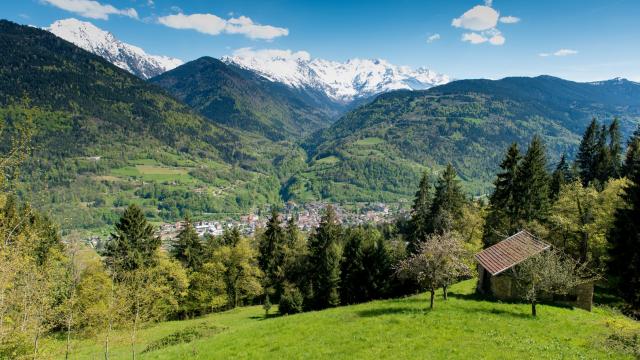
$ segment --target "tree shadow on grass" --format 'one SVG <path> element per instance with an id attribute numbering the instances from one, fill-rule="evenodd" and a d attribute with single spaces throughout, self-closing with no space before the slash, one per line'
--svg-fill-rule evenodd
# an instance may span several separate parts
<path id="1" fill-rule="evenodd" d="M 249 319 L 261 321 L 264 320 L 281 317 L 282 315 L 278 313 L 269 313 L 271 314 L 249 316 Z"/>
<path id="2" fill-rule="evenodd" d="M 431 310 L 427 308 L 423 309 L 414 307 L 393 307 L 391 308 L 379 308 L 357 311 L 356 314 L 361 317 L 374 317 L 387 315 L 402 314 L 428 314 Z"/>

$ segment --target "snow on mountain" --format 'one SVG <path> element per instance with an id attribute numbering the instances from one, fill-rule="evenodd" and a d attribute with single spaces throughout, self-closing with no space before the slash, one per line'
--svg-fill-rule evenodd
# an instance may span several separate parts
<path id="1" fill-rule="evenodd" d="M 147 79 L 172 69 L 183 64 L 183 60 L 162 56 L 150 55 L 140 48 L 123 42 L 115 38 L 110 32 L 102 30 L 91 23 L 71 18 L 56 21 L 49 27 L 44 29 L 53 34 L 103 58 L 117 66 L 143 79 Z"/>
<path id="2" fill-rule="evenodd" d="M 389 91 L 401 89 L 420 90 L 443 84 L 450 81 L 448 76 L 436 73 L 426 68 L 413 69 L 406 66 L 397 66 L 384 60 L 352 59 L 345 62 L 330 61 L 321 59 L 312 59 L 309 53 L 303 51 L 293 52 L 289 50 L 254 50 L 250 48 L 238 49 L 230 56 L 224 57 L 223 61 L 254 71 L 273 81 L 280 82 L 295 88 L 321 91 L 334 101 L 345 103 Z"/>

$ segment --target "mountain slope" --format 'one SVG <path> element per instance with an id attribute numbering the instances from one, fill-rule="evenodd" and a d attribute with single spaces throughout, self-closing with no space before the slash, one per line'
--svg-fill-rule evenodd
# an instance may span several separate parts
<path id="1" fill-rule="evenodd" d="M 113 64 L 141 78 L 146 79 L 156 76 L 164 72 L 183 64 L 181 60 L 164 56 L 149 55 L 143 49 L 123 42 L 117 39 L 110 33 L 99 28 L 88 22 L 84 22 L 73 18 L 68 19 L 59 20 L 51 24 L 46 30 L 90 52 L 102 57 Z"/>
<path id="2" fill-rule="evenodd" d="M 518 142 L 524 149 L 534 134 L 542 134 L 553 162 L 563 152 L 574 153 L 583 131 L 593 116 L 608 122 L 615 116 L 620 117 L 624 133 L 628 135 L 640 119 L 640 84 L 619 80 L 597 83 L 577 83 L 547 76 L 534 78 L 507 78 L 499 81 L 483 80 L 467 80 L 457 81 L 424 91 L 399 91 L 381 95 L 374 101 L 347 114 L 327 130 L 310 138 L 305 144 L 311 155 L 310 168 L 291 180 L 285 193 L 292 199 L 319 197 L 337 200 L 353 198 L 363 201 L 409 198 L 417 185 L 420 171 L 426 167 L 437 171 L 450 161 L 459 172 L 469 191 L 475 194 L 487 193 L 491 188 L 491 182 L 504 151 L 511 142 Z"/>
<path id="3" fill-rule="evenodd" d="M 142 204 L 151 219 L 173 221 L 190 211 L 198 214 L 220 212 L 244 212 L 257 204 L 275 201 L 278 197 L 278 180 L 271 162 L 274 153 L 285 154 L 290 152 L 259 137 L 226 128 L 201 116 L 154 85 L 148 83 L 111 64 L 107 61 L 45 31 L 0 20 L 0 116 L 7 128 L 2 146 L 7 147 L 6 137 L 25 120 L 31 118 L 34 125 L 34 153 L 22 172 L 20 192 L 53 214 L 67 228 L 94 228 L 110 224 L 115 216 L 114 208 L 134 201 Z"/>
<path id="4" fill-rule="evenodd" d="M 335 115 L 335 110 L 327 106 L 323 107 L 314 100 L 282 84 L 271 81 L 252 72 L 210 57 L 202 57 L 152 79 L 151 82 L 161 86 L 211 120 L 236 128 L 261 134 L 272 140 L 281 140 L 286 138 L 297 137 L 328 126 Z"/>
<path id="5" fill-rule="evenodd" d="M 312 59 L 307 52 L 294 52 L 279 50 L 266 50 L 256 51 L 249 49 L 240 49 L 231 56 L 225 57 L 223 61 L 254 71 L 274 81 L 280 82 L 293 88 L 315 93 L 323 93 L 335 102 L 345 104 L 389 91 L 403 89 L 421 90 L 446 83 L 450 80 L 446 75 L 438 74 L 425 68 L 412 69 L 408 67 L 394 65 L 384 60 L 352 59 L 345 62 L 328 61 L 321 59 Z"/>

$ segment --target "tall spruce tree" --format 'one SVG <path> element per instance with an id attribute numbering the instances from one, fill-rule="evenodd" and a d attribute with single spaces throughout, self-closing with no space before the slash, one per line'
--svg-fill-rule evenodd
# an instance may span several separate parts
<path id="1" fill-rule="evenodd" d="M 154 265 L 156 261 L 155 255 L 162 242 L 156 234 L 152 225 L 148 223 L 142 210 L 139 206 L 132 204 L 124 211 L 122 216 L 115 226 L 115 232 L 111 234 L 111 238 L 106 247 L 104 254 L 107 265 L 118 274 L 122 271 L 130 271 Z"/>
<path id="2" fill-rule="evenodd" d="M 621 163 L 622 165 L 622 137 L 620 129 L 620 124 L 617 117 L 613 119 L 613 120 L 608 129 L 609 141 L 610 167 L 609 171 L 610 177 L 617 178 L 622 177 Z"/>
<path id="3" fill-rule="evenodd" d="M 576 162 L 578 166 L 580 178 L 584 186 L 586 186 L 596 178 L 596 161 L 598 153 L 598 146 L 599 127 L 596 119 L 594 117 L 586 130 L 581 141 L 578 152 Z"/>
<path id="4" fill-rule="evenodd" d="M 338 222 L 336 212 L 330 204 L 326 209 L 319 226 L 309 239 L 308 272 L 309 289 L 307 306 L 312 309 L 322 309 L 339 305 L 340 300 L 339 295 L 340 271 L 341 252 L 340 241 L 342 233 L 342 229 Z"/>
<path id="5" fill-rule="evenodd" d="M 368 270 L 365 266 L 364 259 L 364 248 L 366 240 L 366 233 L 364 229 L 360 228 L 357 228 L 348 230 L 347 239 L 344 248 L 341 265 L 341 280 L 340 285 L 341 303 L 346 304 L 353 304 L 367 300 L 369 296 L 368 291 Z"/>
<path id="6" fill-rule="evenodd" d="M 435 188 L 435 192 L 431 209 L 430 233 L 443 233 L 451 230 L 455 222 L 459 220 L 462 216 L 462 211 L 466 200 L 459 181 L 456 179 L 457 175 L 456 171 L 452 165 L 448 164 L 444 171 L 437 181 Z"/>
<path id="7" fill-rule="evenodd" d="M 624 164 L 622 170 L 622 176 L 631 177 L 632 173 L 633 165 L 635 161 L 640 160 L 640 126 L 634 131 L 628 145 Z"/>
<path id="8" fill-rule="evenodd" d="M 608 131 L 606 126 L 603 123 L 597 137 L 598 139 L 596 145 L 596 157 L 594 163 L 594 170 L 596 187 L 601 190 L 610 177 L 611 179 L 614 166 L 613 163 L 608 142 Z"/>
<path id="9" fill-rule="evenodd" d="M 174 257 L 181 262 L 184 267 L 190 270 L 195 271 L 199 269 L 203 264 L 204 252 L 204 247 L 193 225 L 192 221 L 188 216 L 184 220 L 184 224 L 173 244 L 171 252 Z"/>
<path id="10" fill-rule="evenodd" d="M 623 196 L 627 206 L 619 208 L 616 212 L 615 216 L 614 225 L 609 235 L 610 249 L 610 258 L 609 269 L 611 274 L 618 278 L 619 290 L 624 299 L 636 310 L 640 310 L 640 224 L 638 221 L 640 218 L 640 161 L 637 160 L 632 163 L 630 179 L 633 182 L 627 187 Z"/>
<path id="11" fill-rule="evenodd" d="M 416 253 L 418 246 L 418 244 L 428 236 L 430 230 L 432 198 L 431 183 L 429 173 L 425 171 L 422 177 L 417 191 L 415 196 L 411 214 L 410 227 L 411 235 L 410 233 L 407 249 L 408 253 Z"/>
<path id="12" fill-rule="evenodd" d="M 505 156 L 500 165 L 500 170 L 494 183 L 495 187 L 494 191 L 490 197 L 489 208 L 484 229 L 483 237 L 483 241 L 486 247 L 492 245 L 513 233 L 517 228 L 517 222 L 518 204 L 515 198 L 517 190 L 516 187 L 518 168 L 521 160 L 521 156 L 517 144 L 513 143 L 509 148 Z"/>
<path id="13" fill-rule="evenodd" d="M 259 246 L 258 263 L 264 274 L 264 287 L 268 292 L 272 292 L 272 300 L 278 301 L 282 292 L 284 284 L 284 271 L 285 251 L 286 235 L 281 222 L 281 216 L 275 207 L 272 207 L 271 215 L 266 225 L 266 229 L 259 239 Z"/>
<path id="14" fill-rule="evenodd" d="M 563 185 L 567 184 L 573 181 L 572 177 L 572 173 L 568 163 L 566 159 L 566 153 L 563 153 L 553 173 L 551 178 L 550 189 L 550 197 L 555 200 L 557 197 Z"/>
<path id="15" fill-rule="evenodd" d="M 550 203 L 549 194 L 549 175 L 546 170 L 547 164 L 545 148 L 541 138 L 536 134 L 532 140 L 526 153 L 522 160 L 518 169 L 517 188 L 517 195 L 514 199 L 518 205 L 518 218 L 526 224 L 533 221 L 540 221 L 545 219 L 547 215 Z"/>

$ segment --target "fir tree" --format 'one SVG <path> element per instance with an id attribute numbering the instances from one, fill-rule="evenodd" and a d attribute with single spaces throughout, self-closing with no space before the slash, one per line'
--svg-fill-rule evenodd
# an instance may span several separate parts
<path id="1" fill-rule="evenodd" d="M 598 124 L 595 118 L 594 118 L 584 133 L 578 152 L 576 162 L 578 166 L 580 178 L 584 186 L 586 186 L 596 178 L 596 173 L 595 168 L 598 151 L 597 145 L 599 132 Z"/>
<path id="2" fill-rule="evenodd" d="M 366 239 L 365 229 L 357 228 L 350 230 L 347 239 L 342 256 L 340 289 L 341 297 L 341 302 L 345 304 L 354 304 L 368 299 L 367 286 L 367 274 L 368 270 L 365 266 L 364 261 L 364 243 Z"/>
<path id="3" fill-rule="evenodd" d="M 181 262 L 184 267 L 193 271 L 198 270 L 203 263 L 204 253 L 204 247 L 196 231 L 190 218 L 188 216 L 184 221 L 184 225 L 173 244 L 171 253 L 177 260 Z"/>
<path id="4" fill-rule="evenodd" d="M 278 300 L 283 288 L 284 276 L 284 263 L 286 235 L 282 226 L 280 218 L 280 214 L 273 206 L 270 218 L 266 225 L 265 231 L 260 237 L 258 247 L 259 251 L 258 258 L 258 263 L 264 274 L 265 289 L 274 291 L 274 300 Z"/>
<path id="5" fill-rule="evenodd" d="M 550 204 L 549 193 L 549 176 L 546 169 L 547 163 L 544 145 L 540 137 L 537 134 L 532 140 L 527 151 L 518 168 L 517 188 L 517 193 L 514 200 L 518 206 L 518 219 L 526 223 L 533 221 L 539 221 L 545 219 Z"/>
<path id="6" fill-rule="evenodd" d="M 614 168 L 608 143 L 607 142 L 607 135 L 608 133 L 607 128 L 603 123 L 597 137 L 598 139 L 596 145 L 596 156 L 594 161 L 593 170 L 595 177 L 593 180 L 596 181 L 596 187 L 600 190 L 612 175 L 613 168 Z"/>
<path id="7" fill-rule="evenodd" d="M 425 171 L 421 179 L 418 190 L 415 195 L 414 201 L 411 214 L 409 243 L 406 250 L 410 253 L 417 251 L 417 245 L 428 236 L 431 219 L 431 213 L 432 199 L 430 178 L 428 172 Z"/>
<path id="8" fill-rule="evenodd" d="M 618 118 L 614 118 L 608 129 L 609 139 L 610 168 L 610 177 L 619 178 L 621 175 L 622 150 L 620 126 Z"/>
<path id="9" fill-rule="evenodd" d="M 500 166 L 501 171 L 497 175 L 497 177 L 494 183 L 495 189 L 490 197 L 489 210 L 484 228 L 483 241 L 485 246 L 489 246 L 510 235 L 517 229 L 516 225 L 517 221 L 518 204 L 515 200 L 517 175 L 521 157 L 517 144 L 513 143 L 509 148 Z"/>
<path id="10" fill-rule="evenodd" d="M 615 216 L 614 225 L 609 235 L 610 249 L 610 260 L 609 269 L 612 275 L 618 278 L 619 286 L 619 290 L 624 299 L 636 310 L 640 309 L 640 224 L 638 221 L 640 218 L 640 161 L 635 160 L 632 165 L 630 179 L 632 182 L 627 188 L 623 196 L 627 206 L 619 208 L 616 212 Z"/>
<path id="11" fill-rule="evenodd" d="M 551 178 L 550 189 L 550 195 L 552 199 L 556 199 L 563 185 L 570 183 L 572 180 L 572 173 L 568 163 L 566 160 L 566 153 L 563 153 L 553 173 Z"/>
<path id="12" fill-rule="evenodd" d="M 459 180 L 456 179 L 457 173 L 452 165 L 448 164 L 444 171 L 436 183 L 434 197 L 431 209 L 430 233 L 442 233 L 451 230 L 454 222 L 461 218 L 465 199 Z"/>
<path id="13" fill-rule="evenodd" d="M 330 204 L 326 209 L 325 213 L 322 218 L 320 225 L 309 239 L 309 258 L 308 262 L 309 290 L 310 300 L 308 304 L 312 309 L 320 309 L 339 305 L 339 291 L 341 251 L 339 242 L 342 232 L 342 228 L 338 223 L 336 214 L 333 207 Z"/>
<path id="14" fill-rule="evenodd" d="M 622 170 L 622 176 L 631 177 L 632 173 L 633 165 L 636 161 L 640 160 L 640 125 L 635 131 L 629 142 L 627 150 L 624 164 Z"/>
<path id="15" fill-rule="evenodd" d="M 151 266 L 155 264 L 155 254 L 161 244 L 160 238 L 156 236 L 153 226 L 148 223 L 141 208 L 133 203 L 124 212 L 122 216 L 115 226 L 115 232 L 111 234 L 111 239 L 107 245 L 104 254 L 107 264 L 118 273 L 122 270 L 129 271 Z"/>

